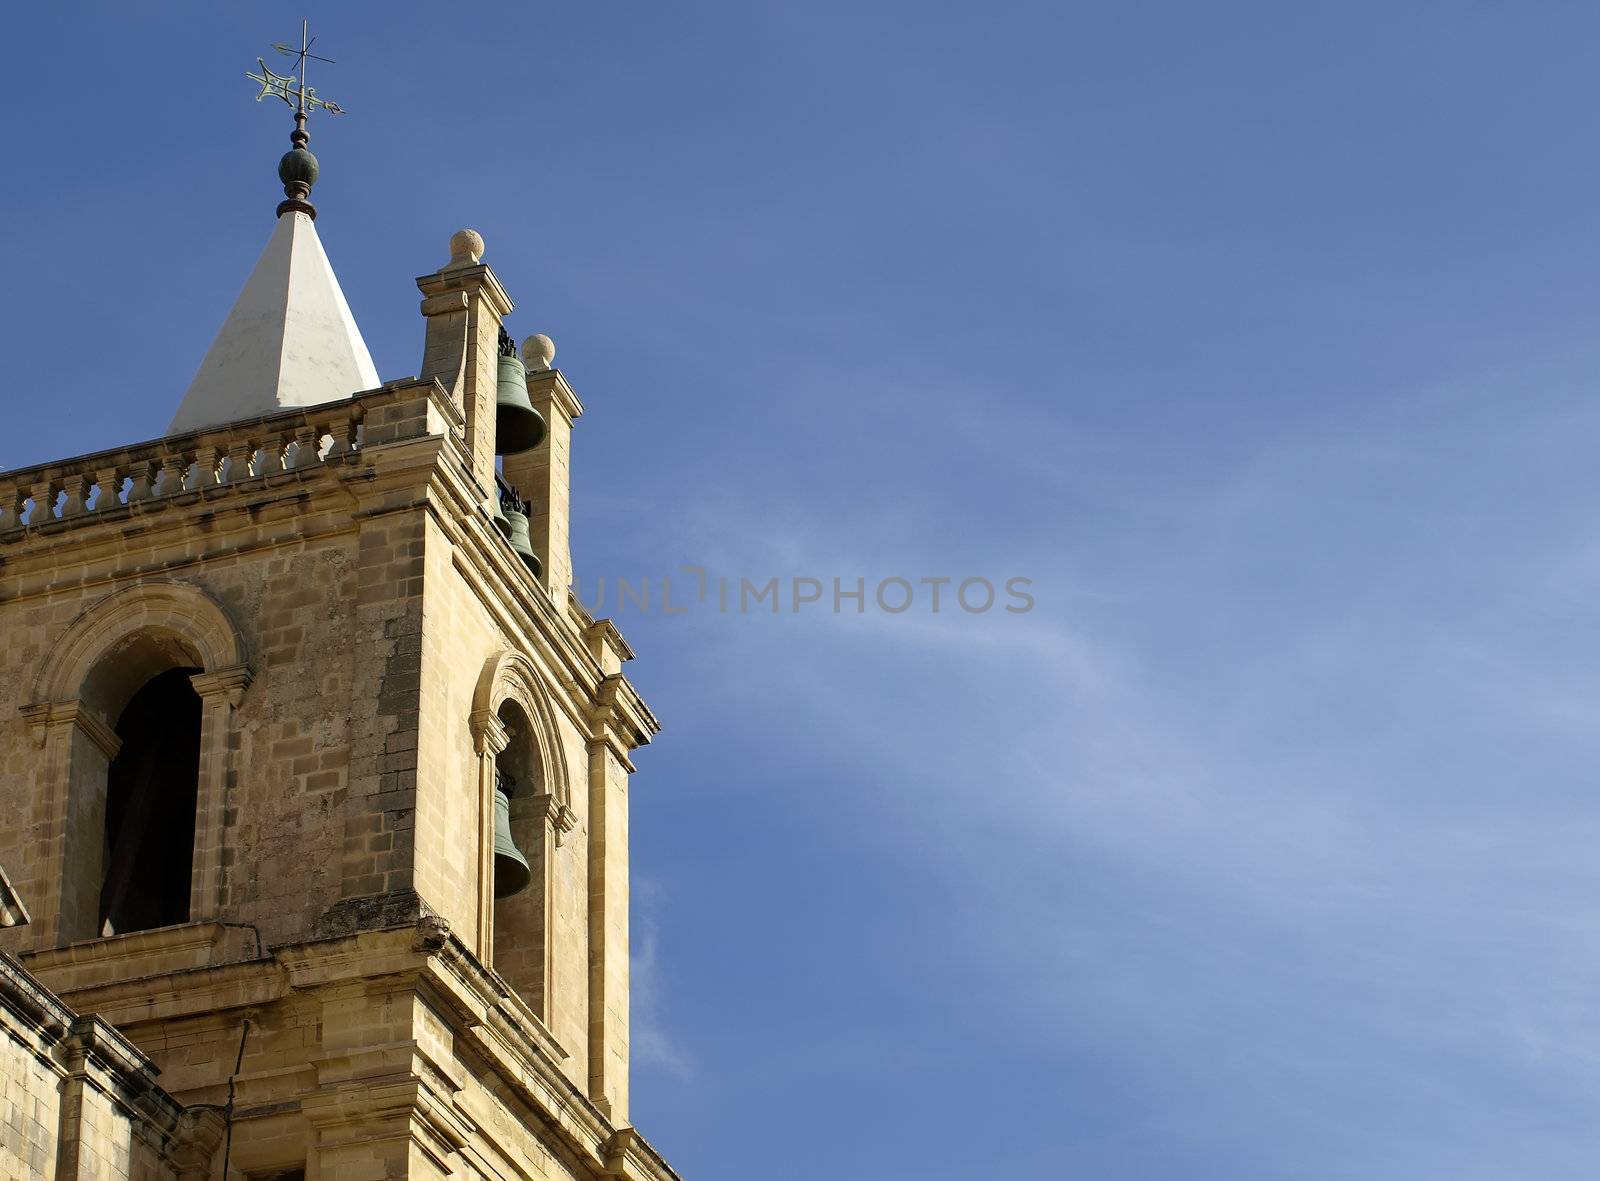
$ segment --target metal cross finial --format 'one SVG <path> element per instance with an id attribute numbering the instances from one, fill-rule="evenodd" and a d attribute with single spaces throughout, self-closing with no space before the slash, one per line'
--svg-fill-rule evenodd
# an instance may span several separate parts
<path id="1" fill-rule="evenodd" d="M 295 73 L 287 76 L 277 75 L 266 66 L 263 58 L 257 57 L 261 74 L 247 73 L 248 78 L 261 84 L 261 92 L 256 96 L 258 101 L 270 96 L 276 97 L 295 108 L 297 123 L 301 123 L 310 111 L 320 108 L 332 115 L 345 113 L 336 102 L 317 97 L 313 88 L 305 84 L 308 60 L 316 60 L 333 64 L 333 60 L 311 53 L 315 38 L 308 38 L 308 22 L 302 21 L 302 45 L 297 49 L 283 43 L 274 43 L 273 48 L 279 52 L 295 59 Z"/>

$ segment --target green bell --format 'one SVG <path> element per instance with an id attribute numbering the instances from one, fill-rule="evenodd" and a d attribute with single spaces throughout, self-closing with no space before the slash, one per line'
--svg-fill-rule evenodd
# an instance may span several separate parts
<path id="1" fill-rule="evenodd" d="M 528 516 L 518 504 L 506 504 L 502 506 L 509 524 L 508 540 L 511 547 L 528 567 L 536 579 L 540 576 L 542 571 L 541 563 L 531 547 Z"/>
<path id="2" fill-rule="evenodd" d="M 527 394 L 525 367 L 509 334 L 500 328 L 497 379 L 495 452 L 499 455 L 517 454 L 532 449 L 545 439 L 546 425 L 542 416 L 533 406 Z"/>
<path id="3" fill-rule="evenodd" d="M 509 536 L 511 528 L 509 519 L 504 509 L 500 496 L 496 495 L 493 499 L 494 511 L 492 521 L 503 536 Z"/>
<path id="4" fill-rule="evenodd" d="M 515 783 L 506 776 L 496 774 L 494 834 L 493 891 L 496 899 L 512 896 L 526 889 L 531 880 L 531 870 L 525 857 L 512 840 L 509 817 L 510 793 Z"/>

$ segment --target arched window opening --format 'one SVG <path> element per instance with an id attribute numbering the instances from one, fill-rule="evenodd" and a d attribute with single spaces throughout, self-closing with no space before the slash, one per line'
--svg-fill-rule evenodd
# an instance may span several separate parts
<path id="1" fill-rule="evenodd" d="M 496 713 L 509 741 L 495 759 L 495 782 L 493 960 L 495 968 L 539 1016 L 544 1016 L 548 983 L 546 946 L 550 884 L 548 877 L 549 844 L 545 817 L 549 799 L 530 723 L 518 705 L 507 700 Z"/>
<path id="2" fill-rule="evenodd" d="M 108 768 L 105 807 L 104 881 L 100 893 L 98 927 L 100 935 L 127 933 L 189 921 L 193 869 L 202 711 L 200 698 L 189 680 L 200 668 L 172 668 L 149 679 L 128 701 L 115 728 L 122 745 Z"/>
<path id="3" fill-rule="evenodd" d="M 222 606 L 200 587 L 176 580 L 148 579 L 114 590 L 83 610 L 51 644 L 33 682 L 32 700 L 20 710 L 33 728 L 42 754 L 31 822 L 41 835 L 36 877 L 38 946 L 47 948 L 114 933 L 218 917 L 222 894 L 226 784 L 235 761 L 231 719 L 252 679 L 243 637 Z"/>

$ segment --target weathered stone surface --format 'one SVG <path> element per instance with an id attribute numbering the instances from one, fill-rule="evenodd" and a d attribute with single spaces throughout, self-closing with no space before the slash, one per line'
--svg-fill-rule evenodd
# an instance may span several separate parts
<path id="1" fill-rule="evenodd" d="M 509 305 L 490 271 L 475 260 L 422 282 L 442 296 L 471 290 L 456 325 L 435 308 L 427 348 L 448 369 L 450 331 L 463 331 L 452 389 L 428 379 L 391 384 L 336 408 L 312 408 L 0 477 L 0 674 L 0 809 L 21 821 L 0 829 L 0 862 L 33 921 L 0 929 L 0 945 L 68 1004 L 111 1023 L 161 1071 L 164 1166 L 83 1175 L 177 1177 L 205 1152 L 203 1136 L 175 1130 L 235 1092 L 231 1168 L 253 1178 L 299 1169 L 316 1178 L 477 1176 L 670 1178 L 671 1172 L 628 1127 L 628 754 L 656 725 L 618 670 L 627 645 L 570 607 L 565 588 L 536 582 L 491 524 L 482 497 L 494 360 L 477 346 Z M 188 667 L 203 706 L 193 886 L 187 924 L 108 937 L 95 927 L 103 871 L 105 788 L 121 707 L 150 675 Z M 536 872 L 528 893 L 496 903 L 489 842 L 496 762 L 517 772 L 512 831 Z M 40 1042 L 2 1071 L 43 1127 L 61 1127 L 62 1082 L 25 1064 L 57 1052 Z M 566 548 L 566 453 L 537 485 L 549 545 Z M 32 1155 L 46 1133 L 18 1126 L 17 1151 Z M 70 514 L 51 509 L 71 489 L 88 490 Z"/>

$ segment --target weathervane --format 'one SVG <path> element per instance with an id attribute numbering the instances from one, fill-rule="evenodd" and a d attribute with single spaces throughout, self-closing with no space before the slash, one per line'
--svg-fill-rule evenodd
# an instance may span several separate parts
<path id="1" fill-rule="evenodd" d="M 279 175 L 284 185 L 286 198 L 278 207 L 278 215 L 291 211 L 302 212 L 315 219 L 316 211 L 307 198 L 319 172 L 317 160 L 307 149 L 309 138 L 306 127 L 308 113 L 319 108 L 334 116 L 345 112 L 337 103 L 318 97 L 314 89 L 306 85 L 309 59 L 334 64 L 333 60 L 310 52 L 316 38 L 308 37 L 308 22 L 303 20 L 301 45 L 298 50 L 284 43 L 274 43 L 273 49 L 295 60 L 295 74 L 279 76 L 267 67 L 263 58 L 258 57 L 260 75 L 247 72 L 248 78 L 261 84 L 261 91 L 256 97 L 258 102 L 269 96 L 276 97 L 295 109 L 295 129 L 290 136 L 294 148 L 280 160 Z"/>
<path id="2" fill-rule="evenodd" d="M 302 21 L 302 46 L 297 50 L 284 43 L 274 43 L 272 48 L 285 55 L 296 59 L 296 74 L 285 76 L 277 75 L 266 66 L 263 58 L 257 57 L 261 75 L 247 73 L 247 77 L 261 84 L 262 88 L 257 97 L 257 101 L 270 96 L 277 97 L 297 110 L 297 118 L 319 107 L 334 115 L 346 113 L 337 103 L 316 97 L 314 89 L 305 85 L 307 60 L 316 60 L 335 65 L 333 60 L 309 52 L 316 38 L 308 38 L 308 22 Z"/>

